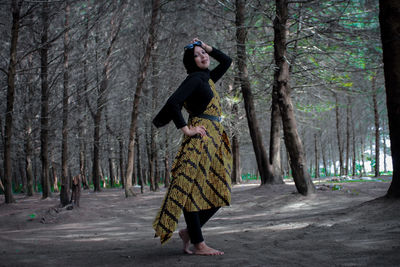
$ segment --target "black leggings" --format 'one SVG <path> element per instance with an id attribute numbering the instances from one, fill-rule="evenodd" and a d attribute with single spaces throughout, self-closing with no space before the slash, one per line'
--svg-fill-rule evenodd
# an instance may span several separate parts
<path id="1" fill-rule="evenodd" d="M 191 243 L 196 244 L 200 243 L 200 242 L 204 241 L 204 239 L 202 235 L 201 227 L 218 211 L 219 207 L 215 207 L 210 209 L 197 211 L 198 212 L 190 212 L 184 211 L 184 215 L 187 226 L 188 232 L 190 237 Z"/>

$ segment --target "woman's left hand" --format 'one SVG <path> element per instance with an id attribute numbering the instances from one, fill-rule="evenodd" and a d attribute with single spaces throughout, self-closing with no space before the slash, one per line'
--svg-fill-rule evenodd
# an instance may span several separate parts
<path id="1" fill-rule="evenodd" d="M 193 38 L 192 43 L 199 41 L 202 43 L 201 47 L 208 53 L 210 53 L 212 51 L 212 47 L 208 45 L 207 44 L 196 37 L 197 38 Z"/>

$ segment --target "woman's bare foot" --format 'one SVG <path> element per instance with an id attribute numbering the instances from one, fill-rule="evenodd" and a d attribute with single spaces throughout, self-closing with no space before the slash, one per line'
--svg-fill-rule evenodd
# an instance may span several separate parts
<path id="1" fill-rule="evenodd" d="M 190 244 L 190 238 L 187 229 L 182 229 L 179 231 L 179 235 L 183 242 L 183 249 L 184 253 L 190 254 L 194 254 L 193 253 L 189 248 Z"/>
<path id="2" fill-rule="evenodd" d="M 194 245 L 194 254 L 199 255 L 222 255 L 225 253 L 217 250 L 207 246 L 204 241 L 200 243 Z"/>

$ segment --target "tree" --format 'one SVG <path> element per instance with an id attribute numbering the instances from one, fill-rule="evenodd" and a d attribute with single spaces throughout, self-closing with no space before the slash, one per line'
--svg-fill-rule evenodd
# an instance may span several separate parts
<path id="1" fill-rule="evenodd" d="M 11 36 L 10 49 L 10 58 L 8 66 L 8 71 L 6 72 L 7 78 L 7 105 L 5 123 L 4 150 L 4 177 L 5 203 L 11 203 L 15 202 L 12 193 L 12 184 L 11 153 L 12 131 L 13 122 L 14 102 L 15 86 L 15 82 L 17 59 L 17 47 L 20 25 L 20 13 L 23 0 L 14 0 L 11 2 L 12 22 Z"/>
<path id="2" fill-rule="evenodd" d="M 70 6 L 68 1 L 66 1 L 65 6 L 65 19 L 64 26 L 65 30 L 64 37 L 64 61 L 63 98 L 63 103 L 62 136 L 62 161 L 61 159 L 62 166 L 61 183 L 60 202 L 62 206 L 66 206 L 69 202 L 69 190 L 68 167 L 68 122 L 69 104 L 68 106 L 69 98 L 69 64 L 68 60 L 69 54 L 69 39 L 68 30 L 69 24 Z"/>
<path id="3" fill-rule="evenodd" d="M 40 121 L 41 129 L 40 135 L 41 145 L 41 154 L 42 170 L 41 175 L 42 193 L 42 197 L 46 198 L 51 196 L 50 182 L 49 175 L 49 158 L 48 154 L 49 138 L 49 94 L 48 71 L 48 52 L 50 47 L 48 38 L 49 24 L 49 9 L 47 0 L 42 3 L 41 19 L 42 23 L 41 44 L 40 52 L 41 64 L 41 71 L 40 75 L 41 81 L 41 117 Z"/>
<path id="4" fill-rule="evenodd" d="M 148 37 L 145 49 L 145 52 L 142 58 L 140 63 L 139 74 L 138 74 L 135 92 L 135 96 L 133 102 L 131 117 L 129 136 L 128 151 L 128 155 L 126 176 L 125 187 L 125 196 L 128 197 L 133 196 L 134 194 L 132 186 L 132 176 L 134 165 L 134 156 L 135 134 L 137 127 L 137 121 L 139 105 L 139 102 L 149 63 L 152 51 L 156 42 L 155 37 L 156 28 L 159 22 L 159 18 L 160 0 L 153 0 L 152 4 L 151 19 L 148 32 Z"/>
<path id="5" fill-rule="evenodd" d="M 245 24 L 245 0 L 236 0 L 236 30 L 237 52 L 237 56 L 238 74 L 240 81 L 244 102 L 249 129 L 255 155 L 259 172 L 261 177 L 261 184 L 274 183 L 275 181 L 275 177 L 264 146 L 260 129 L 258 123 L 254 105 L 253 95 L 251 89 L 246 62 L 247 57 L 246 52 L 246 40 L 247 32 Z"/>
<path id="6" fill-rule="evenodd" d="M 383 52 L 384 72 L 386 92 L 387 110 L 389 122 L 389 128 L 393 167 L 393 179 L 386 195 L 389 198 L 400 198 L 400 113 L 400 105 L 398 100 L 400 99 L 400 77 L 398 73 L 400 72 L 400 40 L 397 38 L 400 25 L 400 1 L 380 0 L 379 3 L 379 17 Z"/>
<path id="7" fill-rule="evenodd" d="M 289 65 L 287 59 L 286 50 L 288 27 L 288 0 L 276 0 L 276 16 L 274 20 L 274 55 L 276 67 L 274 83 L 274 91 L 277 95 L 280 113 L 281 114 L 284 134 L 285 144 L 290 157 L 290 163 L 296 187 L 300 194 L 307 195 L 315 191 L 310 175 L 307 170 L 306 164 L 307 162 L 302 143 L 298 134 L 296 121 L 293 110 L 293 105 L 290 97 L 289 74 Z"/>

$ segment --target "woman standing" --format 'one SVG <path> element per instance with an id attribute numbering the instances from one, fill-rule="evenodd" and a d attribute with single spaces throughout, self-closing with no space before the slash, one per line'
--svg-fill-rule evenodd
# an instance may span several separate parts
<path id="1" fill-rule="evenodd" d="M 164 126 L 172 120 L 178 129 L 184 133 L 184 138 L 172 166 L 171 174 L 172 180 L 161 207 L 153 223 L 153 227 L 162 244 L 170 239 L 177 226 L 178 220 L 183 210 L 187 228 L 180 230 L 179 234 L 183 242 L 184 252 L 189 254 L 214 255 L 220 255 L 224 253 L 207 246 L 202 235 L 201 228 L 215 213 L 219 208 L 230 204 L 231 196 L 231 181 L 232 159 L 229 139 L 221 123 L 221 108 L 219 95 L 215 89 L 215 84 L 227 70 L 232 62 L 231 58 L 220 51 L 195 38 L 185 48 L 183 62 L 188 74 L 187 78 L 183 82 L 167 101 L 164 106 L 152 122 L 158 127 Z M 220 64 L 212 70 L 208 69 L 210 62 L 210 56 L 217 60 Z M 189 114 L 189 118 L 187 124 L 181 112 L 183 106 Z M 189 249 L 190 243 L 194 244 L 194 251 Z"/>

